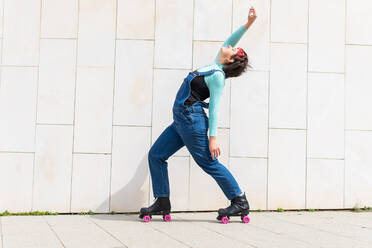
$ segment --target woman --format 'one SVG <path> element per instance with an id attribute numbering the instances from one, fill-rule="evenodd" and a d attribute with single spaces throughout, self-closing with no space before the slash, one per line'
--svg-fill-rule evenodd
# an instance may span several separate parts
<path id="1" fill-rule="evenodd" d="M 169 221 L 171 206 L 169 198 L 169 185 L 167 163 L 168 158 L 185 145 L 196 162 L 204 171 L 213 177 L 231 203 L 229 207 L 218 210 L 218 220 L 223 216 L 229 216 L 238 214 L 247 215 L 249 211 L 249 205 L 245 195 L 239 187 L 235 179 L 225 166 L 220 163 L 217 158 L 220 154 L 220 149 L 217 142 L 217 125 L 219 104 L 226 78 L 240 76 L 249 67 L 247 55 L 243 49 L 234 47 L 256 18 L 255 8 L 251 7 L 248 16 L 247 24 L 241 26 L 224 42 L 215 59 L 214 63 L 189 73 L 185 78 L 177 93 L 172 109 L 174 122 L 165 129 L 152 146 L 148 155 L 149 166 L 152 180 L 153 194 L 156 199 L 154 203 L 147 208 L 141 208 L 139 217 L 149 221 L 152 215 L 158 214 L 163 216 L 164 220 Z M 202 107 L 210 109 L 208 118 Z M 210 97 L 209 103 L 204 102 L 204 100 Z M 209 128 L 209 141 L 207 134 Z"/>

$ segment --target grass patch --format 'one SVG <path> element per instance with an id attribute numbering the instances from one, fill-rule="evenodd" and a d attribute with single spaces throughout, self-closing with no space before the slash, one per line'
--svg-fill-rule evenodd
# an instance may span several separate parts
<path id="1" fill-rule="evenodd" d="M 2 213 L 0 213 L 0 216 L 5 216 L 22 215 L 58 215 L 58 212 L 41 211 L 35 211 L 23 212 L 11 213 L 6 210 Z"/>
<path id="2" fill-rule="evenodd" d="M 56 215 L 60 214 L 58 212 L 40 211 L 35 211 L 21 212 L 11 213 L 6 210 L 2 213 L 0 213 L 0 216 L 17 216 L 19 215 L 24 216 L 31 215 L 35 216 L 40 215 Z M 96 214 L 92 211 L 90 210 L 87 212 L 69 213 L 67 214 L 76 215 L 91 215 Z M 109 213 L 113 214 L 116 212 L 112 211 Z"/>

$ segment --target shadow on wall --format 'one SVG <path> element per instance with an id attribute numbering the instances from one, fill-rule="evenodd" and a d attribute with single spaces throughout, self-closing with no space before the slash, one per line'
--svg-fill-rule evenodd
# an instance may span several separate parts
<path id="1" fill-rule="evenodd" d="M 120 189 L 115 185 L 121 184 L 121 182 L 125 181 L 125 176 L 123 176 L 123 181 L 120 182 L 120 175 L 111 175 L 111 199 L 107 199 L 104 201 L 94 209 L 92 209 L 92 212 L 97 213 L 108 213 L 112 211 L 116 213 L 139 212 L 140 208 L 149 205 L 149 176 L 150 178 L 148 163 L 148 152 L 143 157 L 138 165 L 136 166 L 131 165 L 131 167 L 136 167 L 136 172 L 132 175 L 125 175 L 129 181 Z M 119 166 L 128 166 L 122 164 Z M 125 171 L 124 169 L 119 171 Z M 110 200 L 112 202 L 109 204 Z M 109 205 L 110 209 L 108 210 Z"/>

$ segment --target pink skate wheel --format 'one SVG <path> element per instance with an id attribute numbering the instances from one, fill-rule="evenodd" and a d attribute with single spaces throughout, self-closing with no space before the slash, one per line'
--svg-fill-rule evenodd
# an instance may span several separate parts
<path id="1" fill-rule="evenodd" d="M 146 215 L 147 216 L 144 216 L 143 220 L 146 222 L 150 222 L 150 216 Z"/>
<path id="2" fill-rule="evenodd" d="M 223 216 L 221 220 L 223 224 L 227 224 L 229 221 L 228 217 L 224 216 L 224 218 Z"/>
<path id="3" fill-rule="evenodd" d="M 250 220 L 248 216 L 244 216 L 243 219 L 242 219 L 244 223 L 249 223 Z"/>
<path id="4" fill-rule="evenodd" d="M 164 216 L 164 221 L 169 222 L 171 220 L 171 216 L 168 214 Z"/>

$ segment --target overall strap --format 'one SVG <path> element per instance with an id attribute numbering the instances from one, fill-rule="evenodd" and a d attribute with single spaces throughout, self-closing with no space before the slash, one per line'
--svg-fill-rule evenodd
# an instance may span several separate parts
<path id="1" fill-rule="evenodd" d="M 199 72 L 195 70 L 196 74 L 199 76 L 208 75 L 212 74 L 217 71 L 221 71 L 225 77 L 225 74 L 223 70 L 219 69 L 211 69 L 211 70 L 200 72 Z"/>

